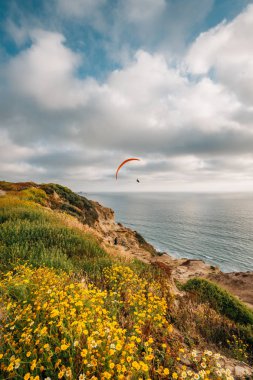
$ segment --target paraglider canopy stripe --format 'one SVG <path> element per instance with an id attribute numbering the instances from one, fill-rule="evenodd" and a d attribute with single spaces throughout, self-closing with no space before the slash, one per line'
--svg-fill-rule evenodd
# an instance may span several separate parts
<path id="1" fill-rule="evenodd" d="M 140 161 L 140 159 L 138 158 L 129 158 L 125 160 L 118 166 L 116 173 L 116 180 L 118 177 L 118 173 L 122 166 L 124 166 L 127 162 L 132 161 Z"/>

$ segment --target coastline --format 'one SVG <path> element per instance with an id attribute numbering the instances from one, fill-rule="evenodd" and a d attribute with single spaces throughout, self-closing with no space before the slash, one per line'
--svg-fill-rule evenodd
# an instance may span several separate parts
<path id="1" fill-rule="evenodd" d="M 253 291 L 252 287 L 253 279 L 253 271 L 224 273 L 218 266 L 214 266 L 207 263 L 200 259 L 178 258 L 173 257 L 168 253 L 157 251 L 154 246 L 146 241 L 138 232 L 115 221 L 115 214 L 113 210 L 100 204 L 99 202 L 82 197 L 84 204 L 84 209 L 79 209 L 72 206 L 70 213 L 68 210 L 69 205 L 68 201 L 65 197 L 67 193 L 61 193 L 61 197 L 57 194 L 54 187 L 51 190 L 50 185 L 40 185 L 33 183 L 19 183 L 13 184 L 3 182 L 0 191 L 0 196 L 4 196 L 6 193 L 18 191 L 31 187 L 36 188 L 45 188 L 48 192 L 48 201 L 47 208 L 61 210 L 64 205 L 67 213 L 73 216 L 73 210 L 76 212 L 71 220 L 67 219 L 66 222 L 75 227 L 86 232 L 90 232 L 96 236 L 99 242 L 110 255 L 119 255 L 127 260 L 137 259 L 151 265 L 157 266 L 169 274 L 172 280 L 184 283 L 190 278 L 197 277 L 208 279 L 216 283 L 236 296 L 253 309 Z M 66 191 L 64 187 L 60 187 L 61 191 Z M 117 238 L 117 244 L 115 244 L 115 238 Z M 57 185 L 51 185 L 56 187 L 57 191 Z"/>
<path id="2" fill-rule="evenodd" d="M 158 252 L 153 245 L 147 242 L 138 232 L 115 221 L 114 210 L 103 206 L 98 202 L 91 200 L 90 201 L 94 206 L 98 214 L 98 219 L 92 229 L 100 238 L 102 244 L 107 251 L 111 254 L 124 256 L 127 260 L 136 259 L 159 267 L 170 275 L 172 279 L 183 283 L 191 278 L 196 277 L 204 278 L 214 282 L 230 292 L 241 300 L 253 309 L 253 292 L 252 288 L 253 278 L 253 271 L 241 272 L 224 272 L 217 266 L 211 265 L 199 259 L 178 258 L 172 257 L 168 252 Z M 115 238 L 117 238 L 117 245 L 114 244 Z"/>
<path id="3" fill-rule="evenodd" d="M 253 240 L 252 236 L 253 220 L 252 215 L 253 199 L 244 194 L 233 195 L 225 194 L 202 194 L 198 195 L 194 193 L 145 193 L 141 192 L 119 193 L 108 193 L 100 192 L 87 194 L 88 198 L 97 201 L 106 206 L 115 210 L 115 219 L 131 229 L 136 230 L 159 251 L 164 251 L 174 258 L 179 259 L 183 257 L 202 260 L 208 264 L 219 267 L 224 273 L 253 271 Z"/>

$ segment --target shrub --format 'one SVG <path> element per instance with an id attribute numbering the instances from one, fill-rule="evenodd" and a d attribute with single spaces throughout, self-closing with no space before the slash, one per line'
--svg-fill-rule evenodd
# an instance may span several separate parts
<path id="1" fill-rule="evenodd" d="M 253 324 L 253 315 L 252 311 L 248 309 L 245 305 L 233 296 L 226 291 L 215 284 L 207 280 L 198 278 L 194 278 L 187 281 L 187 283 L 182 286 L 182 289 L 194 293 L 198 297 L 201 302 L 208 302 L 215 310 L 224 315 L 230 319 L 238 323 L 243 324 Z"/>
<path id="2" fill-rule="evenodd" d="M 28 200 L 33 201 L 42 205 L 46 205 L 47 194 L 41 189 L 33 187 L 30 187 L 30 188 L 23 190 L 20 193 L 20 197 L 26 200 Z"/>

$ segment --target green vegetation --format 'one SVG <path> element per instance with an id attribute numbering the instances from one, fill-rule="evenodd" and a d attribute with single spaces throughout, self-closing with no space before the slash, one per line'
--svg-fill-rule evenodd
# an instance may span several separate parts
<path id="1" fill-rule="evenodd" d="M 226 291 L 215 284 L 207 280 L 198 278 L 194 278 L 189 280 L 186 284 L 182 286 L 182 289 L 187 291 L 192 292 L 198 297 L 201 302 L 209 302 L 210 306 L 221 314 L 238 323 L 243 324 L 253 324 L 253 312 L 249 309 L 241 302 Z"/>
<path id="2" fill-rule="evenodd" d="M 56 184 L 44 184 L 39 186 L 45 193 L 51 197 L 51 201 L 53 208 L 58 208 L 58 202 L 54 199 L 52 199 L 52 194 L 53 196 L 55 192 L 63 202 L 60 206 L 60 210 L 61 209 L 76 217 L 83 222 L 85 214 L 85 222 L 90 225 L 94 224 L 98 217 L 97 213 L 91 202 L 87 199 L 73 192 L 66 187 Z"/>
<path id="3" fill-rule="evenodd" d="M 178 298 L 173 292 L 170 276 L 159 267 L 146 264 L 138 260 L 129 261 L 107 254 L 93 235 L 85 233 L 81 221 L 91 225 L 98 216 L 92 203 L 63 186 L 53 184 L 39 185 L 32 183 L 12 184 L 0 181 L 0 188 L 8 193 L 0 198 L 0 314 L 1 318 L 0 335 L 5 338 L 0 350 L 0 378 L 14 378 L 27 380 L 62 379 L 84 380 L 124 379 L 135 380 L 181 379 L 192 380 L 198 378 L 232 380 L 230 374 L 218 366 L 219 355 L 205 349 L 211 344 L 215 351 L 252 363 L 253 327 L 253 314 L 246 306 L 217 286 L 205 280 L 195 279 L 180 286 L 181 294 Z M 136 233 L 139 242 L 148 249 L 151 248 L 140 235 Z"/>
<path id="4" fill-rule="evenodd" d="M 28 261 L 32 264 L 37 266 L 44 265 L 51 267 L 64 269 L 69 271 L 75 268 L 74 262 L 79 271 L 82 269 L 82 264 L 87 258 L 98 259 L 106 256 L 105 251 L 101 248 L 93 237 L 82 232 L 76 228 L 71 228 L 65 225 L 58 214 L 42 208 L 33 203 L 16 198 L 5 197 L 0 199 L 0 256 L 1 268 L 7 268 L 14 263 Z"/>
<path id="5" fill-rule="evenodd" d="M 10 183 L 11 182 L 0 181 L 0 190 L 6 191 L 13 196 L 19 197 L 19 198 L 33 201 L 44 206 L 47 206 L 53 209 L 63 210 L 70 215 L 75 216 L 80 221 L 92 226 L 98 218 L 97 212 L 92 202 L 85 198 L 75 193 L 66 187 L 56 184 L 51 183 L 49 184 L 43 184 L 39 185 L 32 182 Z"/>
<path id="6" fill-rule="evenodd" d="M 35 183 L 31 182 L 13 183 L 5 181 L 0 181 L 0 189 L 6 191 L 10 191 L 14 192 L 23 190 L 29 188 L 37 186 Z"/>
<path id="7" fill-rule="evenodd" d="M 46 205 L 46 201 L 47 197 L 46 193 L 41 189 L 33 187 L 20 191 L 20 195 L 23 199 L 33 201 L 42 205 Z"/>

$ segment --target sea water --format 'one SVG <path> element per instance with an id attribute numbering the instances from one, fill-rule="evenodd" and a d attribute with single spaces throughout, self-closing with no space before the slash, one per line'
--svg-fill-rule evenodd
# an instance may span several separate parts
<path id="1" fill-rule="evenodd" d="M 253 270 L 253 195 L 248 193 L 240 194 L 203 194 L 175 193 L 92 193 L 84 195 L 90 199 L 95 200 L 105 206 L 112 208 L 115 212 L 115 220 L 137 231 L 159 251 L 164 251 L 174 257 L 183 258 L 201 259 L 213 265 L 218 265 L 224 272 Z"/>

